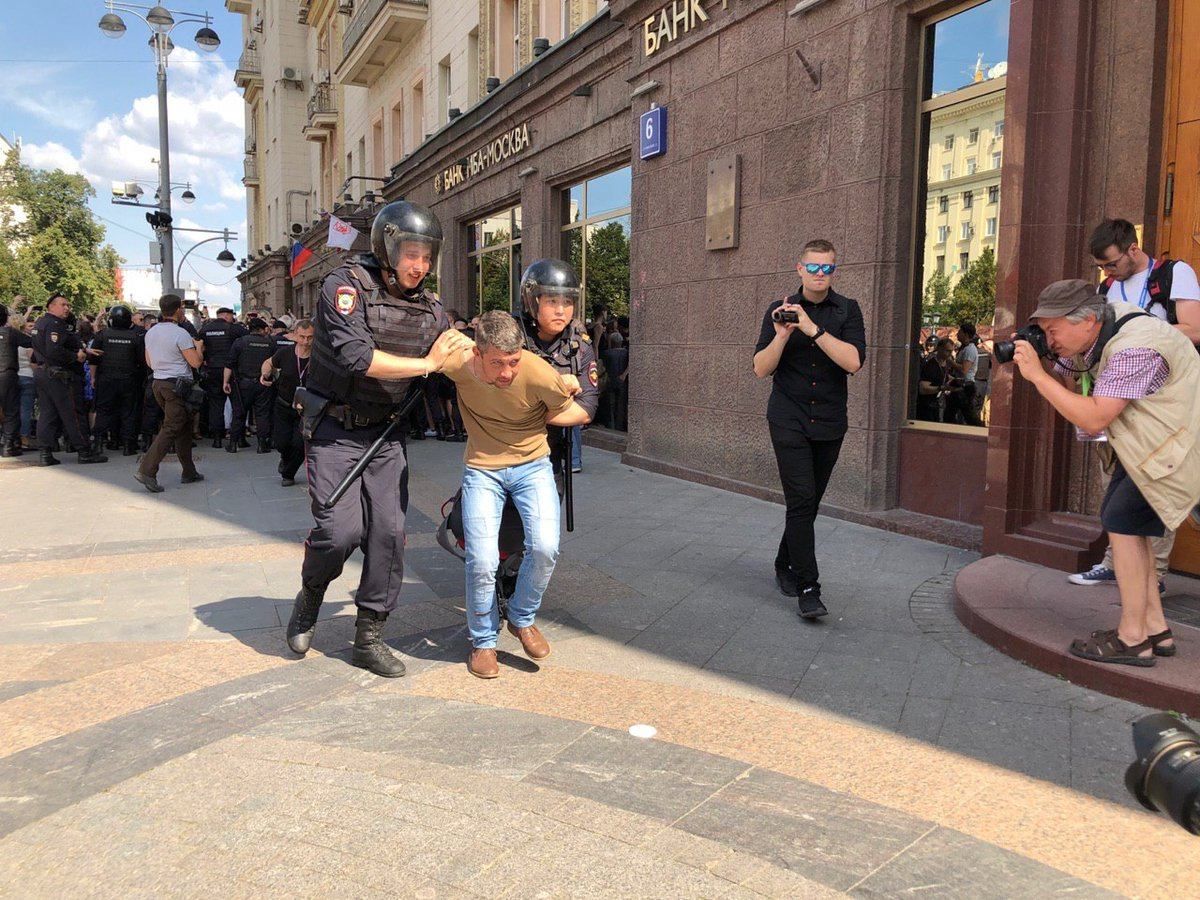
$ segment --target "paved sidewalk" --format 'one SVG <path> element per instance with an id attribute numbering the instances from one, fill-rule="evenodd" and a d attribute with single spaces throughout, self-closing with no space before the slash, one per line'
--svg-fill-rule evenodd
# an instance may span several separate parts
<path id="1" fill-rule="evenodd" d="M 832 893 L 1039 896 L 1059 889 L 1090 896 L 1176 891 L 1200 866 L 1200 843 L 1126 798 L 1121 779 L 1130 754 L 1128 722 L 1145 710 L 1025 668 L 965 632 L 951 610 L 951 580 L 972 554 L 832 520 L 818 522 L 829 619 L 805 624 L 774 587 L 771 566 L 783 511 L 774 505 L 628 468 L 615 455 L 589 449 L 577 488 L 577 531 L 568 537 L 540 620 L 555 652 L 536 666 L 504 635 L 501 679 L 484 684 L 464 672 L 463 567 L 433 541 L 438 509 L 459 479 L 461 446 L 415 443 L 405 591 L 386 633 L 409 659 L 409 677 L 386 682 L 347 665 L 358 561 L 331 588 L 312 654 L 300 661 L 287 652 L 281 634 L 297 584 L 308 497 L 277 485 L 274 457 L 201 451 L 201 485 L 181 487 L 168 460 L 162 495 L 149 496 L 130 479 L 132 460 L 43 470 L 10 460 L 0 467 L 0 887 L 23 894 L 296 895 L 821 896 Z M 628 735 L 632 724 L 652 724 L 658 735 L 648 742 Z"/>

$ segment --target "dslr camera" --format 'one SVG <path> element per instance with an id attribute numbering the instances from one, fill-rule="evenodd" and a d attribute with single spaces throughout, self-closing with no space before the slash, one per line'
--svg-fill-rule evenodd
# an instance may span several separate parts
<path id="1" fill-rule="evenodd" d="M 1164 813 L 1190 833 L 1200 835 L 1200 734 L 1179 719 L 1167 713 L 1155 713 L 1142 717 L 1133 723 L 1133 741 L 1137 759 L 1128 768 L 1125 778 L 1127 789 L 1146 809 Z"/>
<path id="2" fill-rule="evenodd" d="M 797 324 L 799 320 L 798 312 L 793 309 L 776 308 L 771 314 L 772 321 L 779 324 Z"/>
<path id="3" fill-rule="evenodd" d="M 1046 359 L 1052 356 L 1045 333 L 1041 327 L 1033 323 L 1029 323 L 1014 333 L 1011 340 L 1003 341 L 995 341 L 993 349 L 993 356 L 997 362 L 1005 364 L 1012 362 L 1015 351 L 1015 341 L 1020 340 L 1027 341 L 1033 348 L 1039 358 Z"/>

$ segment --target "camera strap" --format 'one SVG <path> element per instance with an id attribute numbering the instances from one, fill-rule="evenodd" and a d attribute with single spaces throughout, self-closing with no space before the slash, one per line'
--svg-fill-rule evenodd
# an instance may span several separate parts
<path id="1" fill-rule="evenodd" d="M 1127 322 L 1135 318 L 1152 315 L 1144 311 L 1139 311 L 1127 314 L 1118 320 L 1114 320 L 1114 315 L 1111 307 L 1106 307 L 1105 314 L 1105 319 L 1096 342 L 1088 356 L 1083 359 L 1087 367 L 1080 370 L 1063 363 L 1063 368 L 1072 373 L 1081 375 L 1080 379 L 1084 395 L 1088 395 L 1093 379 L 1091 375 L 1091 371 L 1099 361 L 1107 344 L 1121 329 Z"/>

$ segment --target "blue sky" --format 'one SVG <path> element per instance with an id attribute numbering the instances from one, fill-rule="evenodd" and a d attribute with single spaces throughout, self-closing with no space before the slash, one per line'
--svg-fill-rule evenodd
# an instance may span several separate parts
<path id="1" fill-rule="evenodd" d="M 146 25 L 126 14 L 127 33 L 117 41 L 104 37 L 96 25 L 106 10 L 103 0 L 1 0 L 0 5 L 0 134 L 23 141 L 23 160 L 32 165 L 83 172 L 98 191 L 92 207 L 107 227 L 107 237 L 131 266 L 146 266 L 152 233 L 142 210 L 110 204 L 110 182 L 129 179 L 157 183 L 157 117 L 155 69 Z M 241 17 L 226 12 L 222 0 L 209 0 L 209 5 L 187 3 L 178 9 L 210 13 L 223 45 L 213 54 L 200 52 L 192 40 L 198 25 L 181 25 L 172 33 L 176 48 L 168 63 L 172 181 L 190 181 L 197 200 L 190 207 L 180 203 L 176 191 L 173 212 L 176 225 L 216 229 L 227 227 L 245 235 L 245 192 L 240 182 L 243 147 L 243 102 L 231 78 L 241 46 Z M 184 265 L 182 280 L 199 282 L 203 301 L 229 303 L 240 295 L 235 269 L 224 269 L 214 262 L 222 244 L 215 242 L 196 249 Z M 196 238 L 177 233 L 176 263 Z M 246 252 L 241 239 L 230 247 L 239 260 Z M 154 197 L 151 185 L 144 200 Z"/>
<path id="2" fill-rule="evenodd" d="M 985 69 L 1007 59 L 1010 0 L 987 0 L 989 1 L 938 23 L 935 28 L 933 91 L 937 95 L 969 84 L 979 55 L 982 52 Z"/>

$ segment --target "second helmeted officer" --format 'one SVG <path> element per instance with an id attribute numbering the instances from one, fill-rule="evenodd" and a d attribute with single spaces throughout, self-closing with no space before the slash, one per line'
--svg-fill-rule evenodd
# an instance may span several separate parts
<path id="1" fill-rule="evenodd" d="M 145 370 L 145 352 L 143 336 L 133 329 L 131 309 L 124 306 L 116 306 L 109 311 L 109 326 L 99 332 L 93 340 L 91 349 L 92 363 L 96 373 L 96 418 L 94 431 L 97 451 L 104 435 L 119 441 L 126 457 L 137 453 L 138 406 L 144 389 Z"/>
<path id="2" fill-rule="evenodd" d="M 276 349 L 274 341 L 268 333 L 265 321 L 254 317 L 249 324 L 249 333 L 236 339 L 230 349 L 227 363 L 223 371 L 223 392 L 232 398 L 232 415 L 230 434 L 224 449 L 234 454 L 244 441 L 247 417 L 251 411 L 254 415 L 258 453 L 268 453 L 270 448 L 272 388 L 260 383 L 262 364 L 271 358 Z"/>
<path id="3" fill-rule="evenodd" d="M 428 209 L 399 200 L 381 208 L 371 228 L 371 254 L 351 257 L 325 279 L 314 317 L 314 342 L 305 380 L 306 467 L 314 524 L 306 540 L 300 590 L 286 631 L 289 647 L 299 654 L 308 651 L 327 586 L 342 573 L 346 560 L 356 548 L 363 548 L 362 572 L 355 598 L 357 614 L 352 663 L 385 677 L 403 676 L 406 667 L 381 639 L 384 623 L 397 601 L 402 582 L 407 500 L 407 462 L 399 428 L 336 504 L 327 509 L 324 502 L 385 429 L 412 387 L 412 380 L 440 370 L 449 353 L 470 346 L 470 340 L 451 328 L 438 296 L 424 287 L 427 275 L 435 268 L 442 239 L 441 225 Z"/>
<path id="4" fill-rule="evenodd" d="M 580 282 L 572 267 L 561 259 L 542 259 L 533 263 L 525 270 L 520 283 L 522 310 L 521 322 L 525 335 L 526 349 L 550 363 L 560 374 L 574 378 L 581 390 L 574 398 L 575 402 L 588 413 L 589 420 L 595 416 L 600 397 L 598 366 L 589 336 L 576 317 L 581 297 Z M 548 437 L 556 479 L 561 494 L 565 467 L 570 464 L 567 454 L 569 429 L 549 426 Z"/>
<path id="5" fill-rule="evenodd" d="M 229 352 L 235 340 L 247 333 L 247 328 L 236 322 L 232 309 L 224 307 L 217 310 L 216 317 L 203 323 L 198 331 L 197 337 L 201 342 L 204 364 L 201 374 L 201 384 L 205 392 L 206 404 L 202 424 L 213 441 L 213 449 L 220 448 L 225 433 L 224 414 L 226 395 L 223 390 L 223 369 L 228 366 Z"/>

